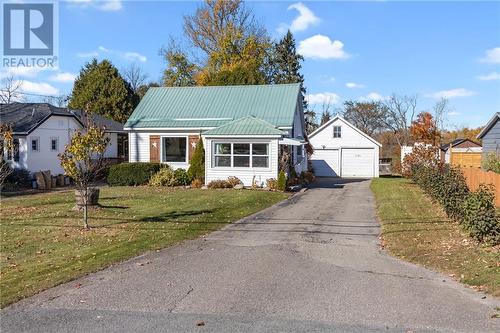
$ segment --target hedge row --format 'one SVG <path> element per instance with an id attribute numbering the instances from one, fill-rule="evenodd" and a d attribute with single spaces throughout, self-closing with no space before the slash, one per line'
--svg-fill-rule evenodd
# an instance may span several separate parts
<path id="1" fill-rule="evenodd" d="M 110 167 L 108 172 L 107 179 L 108 184 L 115 186 L 125 186 L 146 185 L 149 181 L 152 176 L 159 171 L 162 166 L 160 163 L 147 163 L 140 162 L 136 163 L 125 163 L 114 165 Z"/>
<path id="2" fill-rule="evenodd" d="M 460 169 L 455 167 L 443 168 L 438 168 L 420 164 L 412 167 L 411 177 L 425 192 L 442 205 L 445 211 L 449 217 L 459 222 L 470 235 L 478 241 L 491 243 L 495 245 L 500 243 L 500 222 L 495 210 L 494 199 L 494 193 L 491 187 L 482 185 L 477 191 L 473 192 L 469 191 L 462 173 Z"/>

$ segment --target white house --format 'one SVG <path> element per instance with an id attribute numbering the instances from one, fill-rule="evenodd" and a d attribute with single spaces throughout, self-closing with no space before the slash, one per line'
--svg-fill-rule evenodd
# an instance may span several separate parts
<path id="1" fill-rule="evenodd" d="M 267 179 L 278 178 L 280 154 L 287 148 L 291 153 L 292 165 L 298 173 L 307 170 L 307 158 L 303 148 L 305 135 L 301 93 L 299 84 L 274 85 L 220 86 L 198 87 L 162 87 L 150 88 L 126 123 L 125 128 L 129 133 L 129 162 L 164 162 L 174 168 L 182 168 L 187 169 L 198 139 L 203 138 L 205 150 L 205 182 L 236 176 L 248 187 L 254 182 L 263 186 Z"/>
<path id="2" fill-rule="evenodd" d="M 340 116 L 336 116 L 309 135 L 309 140 L 314 149 L 314 154 L 310 157 L 315 175 L 321 177 L 365 178 L 379 177 L 379 149 L 382 145 L 360 130 Z"/>
<path id="3" fill-rule="evenodd" d="M 50 170 L 53 175 L 64 173 L 57 155 L 63 152 L 65 146 L 69 143 L 72 136 L 76 131 L 83 129 L 86 122 L 84 113 L 78 110 L 71 110 L 54 106 L 46 103 L 11 103 L 9 104 L 0 104 L 0 118 L 1 122 L 12 126 L 14 138 L 14 150 L 5 154 L 12 167 L 26 169 L 32 172 Z M 126 153 L 123 148 L 128 147 L 123 145 L 127 140 L 122 124 L 95 114 L 93 117 L 96 124 L 105 128 L 110 140 L 110 144 L 105 153 L 106 158 L 118 158 Z"/>

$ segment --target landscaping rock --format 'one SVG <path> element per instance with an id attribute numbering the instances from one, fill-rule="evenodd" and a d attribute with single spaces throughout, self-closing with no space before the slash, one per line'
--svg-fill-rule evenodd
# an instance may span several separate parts
<path id="1" fill-rule="evenodd" d="M 238 184 L 233 187 L 233 188 L 237 190 L 240 190 L 244 188 L 243 184 Z"/>
<path id="2" fill-rule="evenodd" d="M 205 185 L 200 188 L 204 190 L 208 189 L 208 186 Z"/>

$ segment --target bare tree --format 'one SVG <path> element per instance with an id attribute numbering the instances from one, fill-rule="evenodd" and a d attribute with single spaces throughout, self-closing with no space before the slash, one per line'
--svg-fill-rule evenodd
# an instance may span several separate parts
<path id="1" fill-rule="evenodd" d="M 123 76 L 125 79 L 130 85 L 132 90 L 133 90 L 136 94 L 139 89 L 145 82 L 148 77 L 148 74 L 144 73 L 144 72 L 141 67 L 140 67 L 135 63 L 131 63 L 128 67 L 123 70 L 122 71 Z"/>
<path id="2" fill-rule="evenodd" d="M 8 161 L 8 155 L 13 156 L 16 152 L 13 150 L 17 148 L 14 143 L 13 132 L 11 125 L 3 123 L 0 126 L 0 192 L 3 188 L 4 180 L 13 172 L 13 170 Z"/>
<path id="3" fill-rule="evenodd" d="M 399 96 L 394 94 L 384 103 L 385 111 L 385 116 L 383 119 L 385 126 L 394 132 L 398 145 L 401 147 L 409 144 L 411 140 L 410 130 L 409 130 L 417 111 L 417 95 L 408 96 L 408 95 Z"/>
<path id="4" fill-rule="evenodd" d="M 59 107 L 63 107 L 67 105 L 69 98 L 69 96 L 67 95 L 60 95 L 56 96 L 47 96 L 43 98 L 43 102 L 45 103 L 48 103 Z"/>
<path id="5" fill-rule="evenodd" d="M 436 127 L 439 132 L 442 133 L 444 132 L 446 124 L 446 116 L 449 110 L 449 102 L 447 99 L 443 98 L 436 102 L 436 103 L 433 108 L 433 116 Z M 439 138 L 442 139 L 441 135 Z"/>
<path id="6" fill-rule="evenodd" d="M 322 106 L 322 110 L 320 122 L 320 126 L 326 123 L 331 119 L 332 115 L 331 109 L 332 105 L 332 101 L 331 98 L 327 98 L 329 99 L 323 101 Z"/>
<path id="7" fill-rule="evenodd" d="M 22 81 L 15 79 L 14 76 L 9 76 L 2 79 L 0 83 L 0 99 L 2 103 L 8 104 L 15 101 L 20 100 L 21 96 Z"/>
<path id="8" fill-rule="evenodd" d="M 345 101 L 344 106 L 343 117 L 365 133 L 371 136 L 381 130 L 385 127 L 384 119 L 386 115 L 386 108 L 381 102 L 365 102 Z"/>

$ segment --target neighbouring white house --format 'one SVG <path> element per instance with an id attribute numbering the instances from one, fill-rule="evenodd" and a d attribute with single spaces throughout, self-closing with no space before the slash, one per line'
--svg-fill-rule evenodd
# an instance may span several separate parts
<path id="1" fill-rule="evenodd" d="M 14 140 L 14 151 L 8 151 L 5 155 L 13 168 L 26 169 L 32 172 L 50 170 L 53 175 L 64 173 L 57 155 L 61 154 L 75 132 L 83 130 L 86 124 L 85 113 L 79 110 L 71 110 L 66 108 L 56 107 L 47 103 L 17 103 L 0 104 L 0 121 L 11 126 L 13 130 Z M 110 159 L 116 159 L 125 158 L 127 148 L 127 134 L 123 129 L 123 124 L 98 115 L 93 115 L 94 122 L 99 126 L 104 127 L 107 134 L 110 139 L 110 144 L 107 149 L 104 156 Z"/>
<path id="2" fill-rule="evenodd" d="M 187 168 L 199 138 L 203 140 L 205 151 L 205 183 L 234 176 L 239 178 L 246 187 L 254 184 L 265 185 L 266 180 L 278 177 L 280 156 L 285 150 L 290 152 L 291 161 L 297 173 L 307 171 L 307 158 L 304 148 L 305 128 L 300 84 L 278 84 L 272 85 L 222 86 L 194 87 L 160 87 L 150 88 L 126 123 L 125 128 L 129 133 L 129 162 L 164 162 L 174 168 Z"/>
<path id="3" fill-rule="evenodd" d="M 360 130 L 340 116 L 336 116 L 321 126 L 309 135 L 309 140 L 314 149 L 311 159 L 313 169 L 316 176 L 323 177 L 364 178 L 379 177 L 379 151 L 381 144 Z"/>

